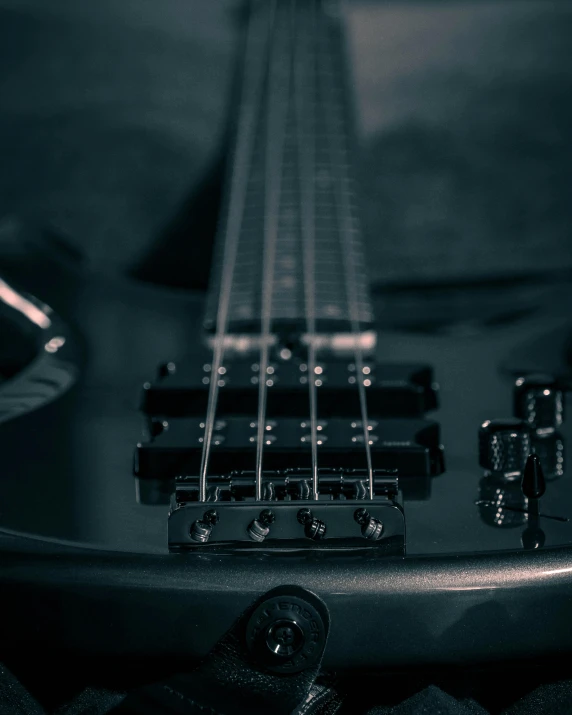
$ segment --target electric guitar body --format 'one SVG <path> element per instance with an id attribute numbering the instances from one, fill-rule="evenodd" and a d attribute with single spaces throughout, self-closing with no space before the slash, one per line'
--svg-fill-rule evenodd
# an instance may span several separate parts
<path id="1" fill-rule="evenodd" d="M 369 298 L 350 163 L 351 116 L 343 67 L 342 20 L 335 2 L 251 3 L 245 39 L 240 99 L 208 295 L 92 273 L 17 226 L 5 228 L 3 243 L 20 249 L 0 259 L 0 566 L 3 642 L 25 647 L 48 641 L 86 653 L 204 656 L 249 604 L 272 587 L 300 585 L 320 596 L 330 611 L 331 627 L 324 663 L 328 669 L 461 662 L 548 655 L 572 649 L 572 632 L 566 627 L 572 607 L 572 490 L 567 455 L 572 435 L 566 416 L 570 379 L 571 289 L 521 284 L 510 297 L 496 286 L 460 291 L 472 301 L 470 322 L 435 325 L 435 315 L 458 294 L 444 290 Z"/>

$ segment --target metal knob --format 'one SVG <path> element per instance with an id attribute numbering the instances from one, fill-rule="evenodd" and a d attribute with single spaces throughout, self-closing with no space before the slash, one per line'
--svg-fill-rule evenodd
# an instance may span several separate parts
<path id="1" fill-rule="evenodd" d="M 555 430 L 551 432 L 542 434 L 534 434 L 532 440 L 532 449 L 538 456 L 543 466 L 546 479 L 550 481 L 559 479 L 564 475 L 565 465 L 565 451 L 564 440 L 561 433 Z"/>
<path id="2" fill-rule="evenodd" d="M 479 463 L 489 474 L 509 480 L 519 479 L 531 450 L 530 429 L 525 421 L 514 419 L 498 419 L 484 422 L 479 431 Z"/>
<path id="3" fill-rule="evenodd" d="M 518 378 L 515 385 L 514 396 L 514 415 L 524 421 L 539 434 L 552 432 L 563 424 L 564 416 L 564 394 L 558 380 L 551 375 L 535 374 Z"/>

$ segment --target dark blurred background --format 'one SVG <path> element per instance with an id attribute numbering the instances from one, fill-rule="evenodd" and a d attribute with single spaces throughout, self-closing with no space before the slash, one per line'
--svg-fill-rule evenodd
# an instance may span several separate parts
<path id="1" fill-rule="evenodd" d="M 377 284 L 448 281 L 560 271 L 572 267 L 572 141 L 572 3 L 552 0 L 398 1 L 347 3 L 361 145 L 357 162 L 364 186 L 364 219 L 372 277 Z M 239 26 L 237 2 L 226 0 L 0 0 L 0 215 L 14 214 L 50 223 L 63 233 L 95 268 L 134 274 L 172 229 L 174 217 L 184 215 L 189 200 L 216 168 L 224 138 Z M 209 229 L 191 225 L 181 231 L 191 259 L 209 239 Z M 141 275 L 155 279 L 148 265 Z"/>

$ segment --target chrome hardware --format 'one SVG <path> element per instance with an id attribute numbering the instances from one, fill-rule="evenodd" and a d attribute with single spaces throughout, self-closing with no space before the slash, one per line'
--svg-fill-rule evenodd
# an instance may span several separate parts
<path id="1" fill-rule="evenodd" d="M 525 464 L 531 450 L 531 439 L 529 427 L 524 421 L 515 419 L 498 419 L 484 422 L 479 431 L 479 464 L 489 473 L 510 480 L 519 478 L 522 473 Z"/>
<path id="2" fill-rule="evenodd" d="M 259 517 L 251 522 L 247 530 L 250 537 L 253 541 L 262 542 L 267 537 L 270 532 L 270 526 L 275 520 L 275 515 L 271 510 L 266 509 L 260 512 Z"/>
<path id="3" fill-rule="evenodd" d="M 365 508 L 360 508 L 354 512 L 354 518 L 357 523 L 361 525 L 361 532 L 363 537 L 374 541 L 381 538 L 384 529 L 382 522 L 377 519 L 373 518 Z"/>
<path id="4" fill-rule="evenodd" d="M 524 421 L 538 434 L 550 433 L 561 427 L 564 419 L 564 392 L 557 379 L 550 375 L 535 374 L 518 378 L 515 384 L 514 397 L 514 415 Z"/>
<path id="5" fill-rule="evenodd" d="M 213 528 L 219 520 L 219 514 L 214 510 L 208 510 L 203 516 L 202 520 L 196 520 L 192 525 L 190 535 L 192 540 L 199 543 L 206 543 L 209 539 Z"/>
<path id="6" fill-rule="evenodd" d="M 326 531 L 326 523 L 314 517 L 311 510 L 308 507 L 303 509 L 300 509 L 297 515 L 298 520 L 304 527 L 304 532 L 307 538 L 314 540 L 319 540 L 325 537 Z"/>

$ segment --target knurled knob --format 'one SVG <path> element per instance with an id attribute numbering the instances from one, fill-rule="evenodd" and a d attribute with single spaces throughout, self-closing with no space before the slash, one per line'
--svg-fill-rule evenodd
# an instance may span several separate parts
<path id="1" fill-rule="evenodd" d="M 552 376 L 541 374 L 534 374 L 518 378 L 515 385 L 514 396 L 514 414 L 518 418 L 525 421 L 529 427 L 538 433 L 549 433 L 560 427 L 564 419 L 564 394 L 558 380 Z"/>
<path id="2" fill-rule="evenodd" d="M 565 465 L 565 450 L 564 439 L 559 431 L 554 431 L 547 433 L 533 435 L 532 444 L 533 449 L 540 459 L 543 466 L 545 476 L 548 481 L 559 479 L 564 475 Z"/>
<path id="3" fill-rule="evenodd" d="M 520 478 L 531 449 L 530 429 L 525 421 L 514 419 L 497 419 L 484 422 L 479 431 L 479 465 L 489 473 L 510 480 Z"/>

